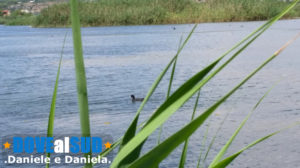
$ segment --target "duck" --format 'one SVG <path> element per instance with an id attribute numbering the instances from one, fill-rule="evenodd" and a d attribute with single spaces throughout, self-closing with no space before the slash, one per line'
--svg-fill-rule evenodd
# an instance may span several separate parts
<path id="1" fill-rule="evenodd" d="M 132 95 L 131 94 L 132 102 L 139 101 L 143 101 L 145 99 L 143 98 L 136 98 L 134 97 L 136 96 Z"/>

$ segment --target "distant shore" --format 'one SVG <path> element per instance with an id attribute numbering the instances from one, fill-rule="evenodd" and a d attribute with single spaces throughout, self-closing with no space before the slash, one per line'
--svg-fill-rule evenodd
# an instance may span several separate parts
<path id="1" fill-rule="evenodd" d="M 243 21 L 249 21 L 266 20 L 274 16 L 282 10 L 287 4 L 287 2 L 268 0 L 253 0 L 249 1 L 239 0 L 208 0 L 205 2 L 199 2 L 192 0 L 120 0 L 101 0 L 103 1 L 81 2 L 80 7 L 81 24 L 85 27 L 94 26 L 132 25 L 168 24 L 200 23 L 207 22 L 220 22 Z M 65 3 L 66 4 L 57 4 L 45 9 L 38 15 L 23 14 L 17 11 L 10 15 L 12 16 L 0 17 L 0 24 L 11 25 L 30 25 L 34 27 L 68 27 L 70 24 L 70 12 L 69 5 Z M 295 8 L 284 17 L 286 19 L 300 17 L 300 3 Z"/>

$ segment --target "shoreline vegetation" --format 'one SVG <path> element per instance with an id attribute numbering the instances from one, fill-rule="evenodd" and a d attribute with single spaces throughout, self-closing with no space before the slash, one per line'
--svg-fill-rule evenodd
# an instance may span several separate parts
<path id="1" fill-rule="evenodd" d="M 205 2 L 192 0 L 97 0 L 95 1 L 81 1 L 79 5 L 79 10 L 81 23 L 83 27 L 100 26 L 136 25 L 167 24 L 181 24 L 192 23 L 215 22 L 251 21 L 267 20 L 273 17 L 285 8 L 289 3 L 277 0 L 253 0 L 249 1 L 245 0 L 206 0 Z M 11 25 L 30 25 L 34 27 L 68 27 L 71 25 L 70 8 L 68 3 L 60 3 L 51 6 L 43 10 L 38 15 L 26 14 L 19 11 L 15 11 L 9 16 L 0 16 L 0 24 Z M 299 4 L 283 19 L 288 19 L 300 17 L 300 4 Z"/>

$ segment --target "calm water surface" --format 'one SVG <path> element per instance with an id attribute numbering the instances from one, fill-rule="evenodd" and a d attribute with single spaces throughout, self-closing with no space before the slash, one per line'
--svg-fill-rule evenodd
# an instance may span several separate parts
<path id="1" fill-rule="evenodd" d="M 0 26 L 0 128 L 1 136 L 20 134 L 45 134 L 47 129 L 47 121 L 59 58 L 65 32 L 68 33 L 62 66 L 58 91 L 55 125 L 54 134 L 80 134 L 80 129 L 72 48 L 71 30 L 66 28 L 35 28 L 19 26 L 14 27 Z M 131 103 L 130 95 L 134 94 L 138 97 L 143 97 L 155 79 L 176 52 L 181 36 L 186 36 L 194 25 L 159 25 L 157 26 L 129 26 L 86 28 L 82 28 L 83 42 L 90 108 L 91 127 L 93 135 L 109 134 L 115 140 L 122 135 L 134 116 L 140 103 Z M 208 158 L 210 161 L 259 99 L 276 81 L 281 80 L 250 119 L 234 142 L 227 155 L 231 154 L 260 137 L 300 120 L 300 38 L 267 66 L 239 90 L 214 113 L 208 123 L 202 127 L 191 137 L 186 167 L 195 168 L 200 151 L 208 145 L 223 118 L 228 114 L 227 118 Z M 300 20 L 289 20 L 278 22 L 254 43 L 202 89 L 201 96 L 197 113 L 201 113 L 227 92 L 286 42 L 300 31 Z M 207 65 L 264 22 L 240 22 L 238 23 L 222 23 L 200 24 L 185 48 L 179 58 L 174 81 L 173 91 L 187 79 Z M 300 127 L 296 126 L 275 136 L 268 140 L 248 150 L 235 160 L 229 167 L 236 168 L 252 167 L 259 168 L 273 167 L 280 168 L 291 168 L 300 167 Z M 185 125 L 190 119 L 194 102 L 194 97 L 171 117 L 163 128 L 163 138 L 167 137 Z M 143 111 L 140 122 L 145 119 L 165 100 L 169 76 L 168 74 Z M 162 163 L 160 167 L 177 167 L 182 147 L 181 145 Z M 144 154 L 156 143 L 157 131 L 150 137 L 143 150 Z M 209 125 L 208 141 L 205 147 L 201 147 L 201 141 L 208 124 Z M 4 166 L 1 160 L 0 167 Z"/>

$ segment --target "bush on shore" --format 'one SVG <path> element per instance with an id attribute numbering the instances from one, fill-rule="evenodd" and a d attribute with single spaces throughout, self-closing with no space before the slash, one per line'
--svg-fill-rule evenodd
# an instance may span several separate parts
<path id="1" fill-rule="evenodd" d="M 35 16 L 34 16 L 31 14 L 26 13 L 19 11 L 21 10 L 17 10 L 13 12 L 12 12 L 10 16 L 1 16 L 0 19 L 0 24 L 11 25 L 30 25 L 34 23 L 35 21 Z"/>

